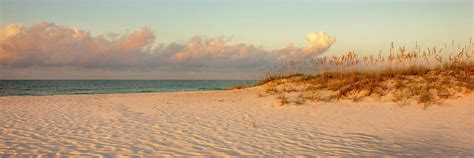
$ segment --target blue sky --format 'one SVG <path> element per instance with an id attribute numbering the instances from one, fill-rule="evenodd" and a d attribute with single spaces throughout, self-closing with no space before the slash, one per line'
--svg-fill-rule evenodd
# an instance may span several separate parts
<path id="1" fill-rule="evenodd" d="M 351 50 L 364 54 L 378 52 L 379 49 L 386 49 L 391 41 L 404 45 L 413 46 L 415 41 L 424 46 L 442 45 L 452 41 L 468 41 L 473 34 L 473 4 L 472 0 L 321 0 L 200 0 L 89 0 L 0 0 L 0 24 L 2 28 L 10 24 L 21 24 L 27 27 L 43 22 L 47 22 L 66 27 L 76 27 L 95 36 L 110 33 L 126 34 L 132 33 L 144 26 L 148 27 L 154 36 L 153 43 L 188 43 L 193 37 L 212 38 L 222 36 L 233 39 L 226 44 L 237 44 L 242 43 L 254 46 L 261 46 L 266 50 L 272 50 L 284 48 L 290 42 L 299 47 L 304 47 L 307 42 L 305 38 L 308 33 L 317 32 L 324 32 L 337 38 L 324 55 L 341 54 Z"/>
<path id="2" fill-rule="evenodd" d="M 455 40 L 466 40 L 472 35 L 473 23 L 472 11 L 473 5 L 471 0 L 361 0 L 357 1 L 341 0 L 325 0 L 321 1 L 299 0 L 294 1 L 284 0 L 238 0 L 159 0 L 155 1 L 109 0 L 79 0 L 75 1 L 61 0 L 1 0 L 2 9 L 1 26 L 11 23 L 30 25 L 43 21 L 69 26 L 77 26 L 94 34 L 101 34 L 111 32 L 121 33 L 133 30 L 142 26 L 149 26 L 156 35 L 158 42 L 185 41 L 196 35 L 213 36 L 223 35 L 232 37 L 234 42 L 250 43 L 264 46 L 269 49 L 278 48 L 291 41 L 299 45 L 305 45 L 304 36 L 309 32 L 326 32 L 337 37 L 337 42 L 333 49 L 344 51 L 349 49 L 376 50 L 392 41 L 397 41 L 401 43 L 411 43 L 417 40 L 421 43 L 432 44 Z"/>

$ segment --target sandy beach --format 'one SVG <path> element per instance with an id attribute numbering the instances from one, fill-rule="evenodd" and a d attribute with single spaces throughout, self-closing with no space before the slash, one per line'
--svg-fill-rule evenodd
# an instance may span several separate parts
<path id="1" fill-rule="evenodd" d="M 73 157 L 115 158 L 122 157 L 355 157 L 474 157 L 474 61 L 473 16 L 474 0 L 360 0 L 356 1 L 346 0 L 157 0 L 116 1 L 96 0 L 0 0 L 0 158 Z"/>
<path id="2" fill-rule="evenodd" d="M 400 107 L 393 102 L 371 101 L 352 102 L 344 100 L 324 103 L 307 102 L 298 106 L 290 105 L 280 106 L 275 96 L 257 96 L 263 89 L 259 87 L 236 90 L 188 92 L 110 94 L 82 95 L 34 96 L 14 96 L 0 97 L 0 155 L 23 155 L 52 156 L 56 155 L 77 156 L 233 156 L 347 156 L 354 155 L 391 156 L 452 156 L 457 155 L 474 156 L 474 137 L 472 133 L 474 126 L 474 98 L 472 94 L 452 100 L 446 100 L 442 105 L 433 105 L 426 109 L 415 105 Z"/>

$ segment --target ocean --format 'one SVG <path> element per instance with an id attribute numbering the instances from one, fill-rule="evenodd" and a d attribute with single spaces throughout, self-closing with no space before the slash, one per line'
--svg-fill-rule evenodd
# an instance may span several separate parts
<path id="1" fill-rule="evenodd" d="M 133 93 L 156 92 L 194 91 L 221 90 L 237 85 L 253 85 L 257 83 L 257 80 L 0 80 L 0 96 L 16 96 L 31 95 L 35 96 L 50 95 L 81 94 L 97 94 L 120 93 Z"/>

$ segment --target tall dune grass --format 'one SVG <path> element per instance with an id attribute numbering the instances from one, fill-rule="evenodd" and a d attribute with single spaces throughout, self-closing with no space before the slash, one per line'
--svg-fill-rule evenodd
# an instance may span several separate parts
<path id="1" fill-rule="evenodd" d="M 450 48 L 446 45 L 442 48 L 433 47 L 423 49 L 416 43 L 414 48 L 409 50 L 404 46 L 400 46 L 396 49 L 393 42 L 389 45 L 388 52 L 379 51 L 376 55 L 361 56 L 352 51 L 340 56 L 322 57 L 317 58 L 307 61 L 284 61 L 282 65 L 277 69 L 275 68 L 267 74 L 265 78 L 260 82 L 260 85 L 266 85 L 267 89 L 271 90 L 273 94 L 297 92 L 311 100 L 326 100 L 350 98 L 354 101 L 358 101 L 368 96 L 384 96 L 389 95 L 393 98 L 392 101 L 407 105 L 407 99 L 412 99 L 426 106 L 454 96 L 459 92 L 470 93 L 474 88 L 474 63 L 472 60 L 474 42 L 470 39 L 468 43 L 462 47 L 459 45 L 456 47 L 453 40 Z M 315 96 L 314 93 L 325 91 L 326 97 Z"/>

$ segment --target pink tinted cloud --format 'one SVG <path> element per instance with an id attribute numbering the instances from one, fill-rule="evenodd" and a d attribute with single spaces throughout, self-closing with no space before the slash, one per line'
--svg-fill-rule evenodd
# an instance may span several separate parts
<path id="1" fill-rule="evenodd" d="M 221 36 L 212 38 L 197 36 L 191 39 L 186 43 L 175 43 L 156 45 L 155 36 L 149 27 L 143 27 L 133 32 L 122 34 L 110 34 L 114 36 L 101 35 L 93 36 L 89 33 L 76 27 L 68 27 L 57 25 L 53 23 L 42 22 L 29 27 L 13 24 L 7 25 L 0 30 L 0 66 L 19 68 L 20 67 L 70 67 L 104 69 L 166 69 L 172 71 L 191 71 L 204 68 L 211 70 L 244 70 L 276 63 L 282 60 L 303 60 L 318 56 L 331 47 L 335 41 L 335 37 L 322 33 L 308 33 L 307 38 L 307 46 L 302 48 L 296 47 L 291 43 L 284 48 L 270 51 L 265 50 L 261 47 L 249 44 L 229 44 L 230 39 Z"/>
<path id="2" fill-rule="evenodd" d="M 103 36 L 92 36 L 88 33 L 75 27 L 71 28 L 61 26 L 51 23 L 42 22 L 34 25 L 28 28 L 21 25 L 9 25 L 1 30 L 5 33 L 0 38 L 2 42 L 0 45 L 0 62 L 7 65 L 12 66 L 26 67 L 31 66 L 78 66 L 118 64 L 124 64 L 130 55 L 126 54 L 136 54 L 144 47 L 152 43 L 155 38 L 150 29 L 145 27 L 134 32 L 122 35 L 115 39 L 109 39 Z M 108 61 L 113 59 L 115 61 Z"/>
<path id="3" fill-rule="evenodd" d="M 290 43 L 285 47 L 281 49 L 273 51 L 276 55 L 276 59 L 277 58 L 281 60 L 299 60 L 310 59 L 320 55 L 325 52 L 325 51 L 331 47 L 331 45 L 335 43 L 336 39 L 334 36 L 331 36 L 323 32 L 318 32 L 320 33 L 308 33 L 308 34 L 306 38 L 307 42 L 307 46 L 303 48 L 300 48 L 296 47 L 291 43 Z"/>
<path id="4" fill-rule="evenodd" d="M 244 44 L 239 44 L 231 45 L 227 44 L 230 40 L 222 36 L 211 38 L 206 39 L 200 36 L 196 36 L 189 41 L 182 49 L 177 50 L 176 49 L 171 58 L 171 61 L 180 64 L 190 65 L 207 66 L 214 66 L 243 67 L 250 65 L 252 66 L 268 62 L 267 57 L 268 53 L 260 47 L 252 45 Z"/>

